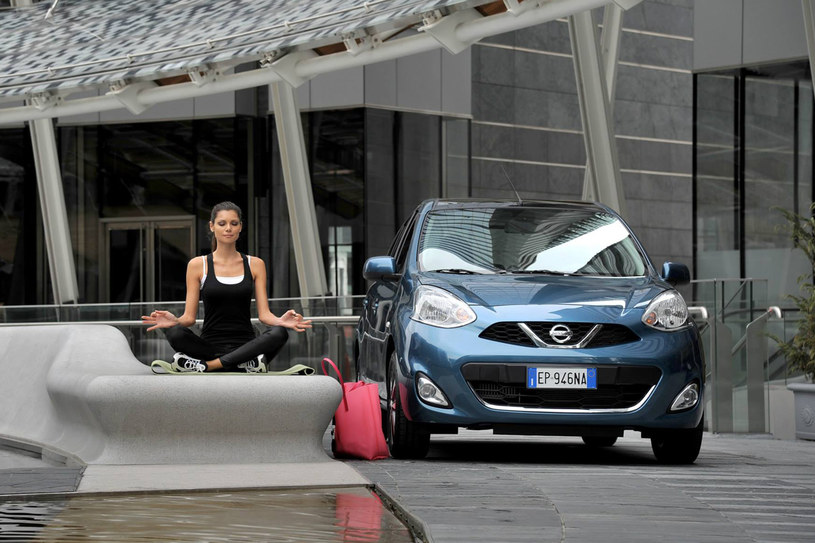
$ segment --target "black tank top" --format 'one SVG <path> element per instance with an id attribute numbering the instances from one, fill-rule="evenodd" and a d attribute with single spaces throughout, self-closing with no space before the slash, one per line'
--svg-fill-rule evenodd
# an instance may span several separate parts
<path id="1" fill-rule="evenodd" d="M 201 290 L 201 297 L 204 307 L 204 317 L 202 329 L 202 337 L 216 346 L 235 346 L 254 339 L 255 335 L 250 318 L 250 306 L 254 291 L 253 279 L 246 255 L 241 254 L 244 269 L 243 280 L 236 284 L 224 284 L 217 280 L 214 268 L 212 253 L 207 256 L 207 275 Z"/>

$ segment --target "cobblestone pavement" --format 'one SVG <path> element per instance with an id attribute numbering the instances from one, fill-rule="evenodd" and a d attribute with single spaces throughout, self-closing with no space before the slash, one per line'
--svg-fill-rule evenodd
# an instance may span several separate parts
<path id="1" fill-rule="evenodd" d="M 663 466 L 655 462 L 648 442 L 632 432 L 610 449 L 590 449 L 574 438 L 541 438 L 494 437 L 478 432 L 465 432 L 458 436 L 435 437 L 427 460 L 419 461 L 352 462 L 355 468 L 378 485 L 405 510 L 423 523 L 429 540 L 437 542 L 675 542 L 815 542 L 815 442 L 774 440 L 767 437 L 706 436 L 699 459 L 692 466 Z"/>

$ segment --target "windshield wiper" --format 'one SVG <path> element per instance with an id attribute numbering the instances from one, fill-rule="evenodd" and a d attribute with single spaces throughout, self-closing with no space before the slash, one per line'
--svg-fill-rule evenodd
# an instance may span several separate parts
<path id="1" fill-rule="evenodd" d="M 480 274 L 477 272 L 470 270 L 454 268 L 448 268 L 446 269 L 442 269 L 428 270 L 436 273 L 457 274 L 468 275 L 475 274 Z"/>
<path id="2" fill-rule="evenodd" d="M 556 270 L 538 269 L 533 270 L 527 269 L 520 269 L 516 270 L 512 269 L 504 270 L 504 273 L 513 274 L 535 274 L 552 275 L 556 275 L 569 276 L 575 274 L 568 272 Z"/>

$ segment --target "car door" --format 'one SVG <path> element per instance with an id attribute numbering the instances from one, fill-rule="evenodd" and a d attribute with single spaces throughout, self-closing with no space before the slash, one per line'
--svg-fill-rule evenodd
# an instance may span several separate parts
<path id="1" fill-rule="evenodd" d="M 395 302 L 399 295 L 400 281 L 398 277 L 378 279 L 370 287 L 363 301 L 363 322 L 361 327 L 359 371 L 361 376 L 380 385 L 380 394 L 384 394 L 385 378 L 389 340 L 391 332 L 389 328 Z M 393 241 L 389 253 L 396 261 L 396 270 L 401 274 L 404 270 L 406 256 L 415 230 L 418 213 L 418 208 L 402 226 Z"/>

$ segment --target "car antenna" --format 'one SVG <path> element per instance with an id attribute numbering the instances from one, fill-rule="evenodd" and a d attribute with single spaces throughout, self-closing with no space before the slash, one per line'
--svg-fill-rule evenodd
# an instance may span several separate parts
<path id="1" fill-rule="evenodd" d="M 511 179 L 503 165 L 500 165 L 500 166 L 503 173 L 514 192 L 518 200 L 518 203 L 522 205 L 523 203 L 521 198 L 518 192 Z"/>

